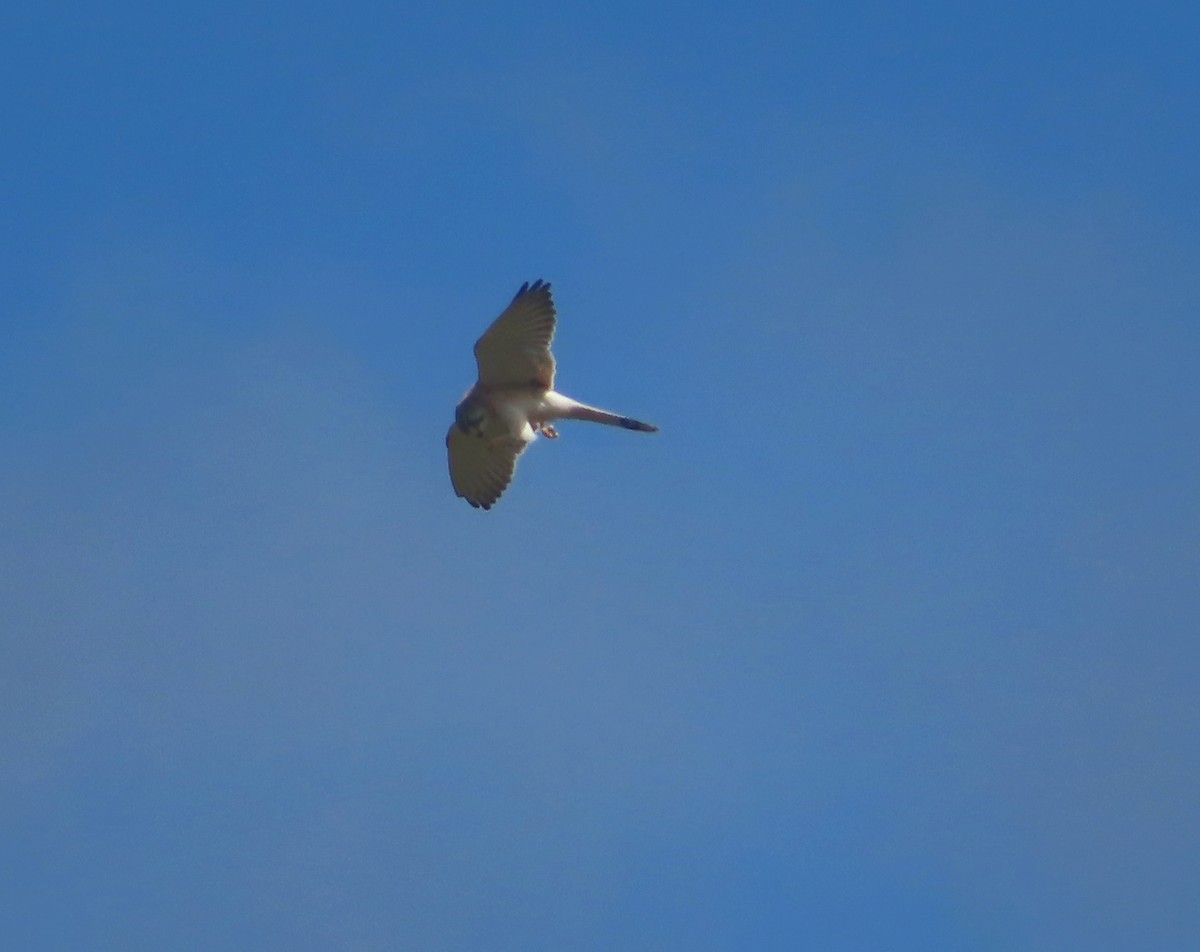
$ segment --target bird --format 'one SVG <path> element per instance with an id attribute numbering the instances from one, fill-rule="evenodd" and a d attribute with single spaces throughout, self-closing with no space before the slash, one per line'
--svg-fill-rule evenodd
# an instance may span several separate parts
<path id="1" fill-rule="evenodd" d="M 512 301 L 474 345 L 479 379 L 456 406 L 455 417 L 446 438 L 450 476 L 454 492 L 475 508 L 490 509 L 511 484 L 518 458 L 539 435 L 557 440 L 559 433 L 551 421 L 563 419 L 585 420 L 643 432 L 657 432 L 657 426 L 581 403 L 554 390 L 556 363 L 550 349 L 556 326 L 556 312 L 549 283 L 541 280 L 522 284 Z"/>

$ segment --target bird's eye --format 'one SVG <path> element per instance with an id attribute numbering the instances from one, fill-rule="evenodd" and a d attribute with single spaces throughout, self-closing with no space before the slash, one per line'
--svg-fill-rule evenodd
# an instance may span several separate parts
<path id="1" fill-rule="evenodd" d="M 481 427 L 485 414 L 483 408 L 475 404 L 469 403 L 459 404 L 456 410 L 456 423 L 462 432 L 469 433 L 477 430 Z"/>

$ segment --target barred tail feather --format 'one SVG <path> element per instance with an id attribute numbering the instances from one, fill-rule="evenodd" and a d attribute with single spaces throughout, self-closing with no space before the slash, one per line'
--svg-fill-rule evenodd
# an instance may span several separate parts
<path id="1" fill-rule="evenodd" d="M 577 404 L 565 413 L 566 418 L 591 421 L 607 425 L 618 426 L 632 430 L 644 432 L 657 432 L 659 428 L 654 425 L 599 409 L 581 404 Z"/>
<path id="2" fill-rule="evenodd" d="M 619 425 L 625 428 L 637 431 L 646 432 L 656 432 L 660 429 L 655 425 L 650 424 L 627 417 L 621 417 L 619 421 Z"/>

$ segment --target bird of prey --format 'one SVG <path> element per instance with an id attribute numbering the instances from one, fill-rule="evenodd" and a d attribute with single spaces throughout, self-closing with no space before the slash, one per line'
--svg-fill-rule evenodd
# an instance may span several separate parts
<path id="1" fill-rule="evenodd" d="M 518 458 L 539 432 L 551 440 L 560 435 L 550 421 L 561 419 L 585 420 L 646 432 L 658 431 L 655 426 L 580 403 L 553 390 L 556 365 L 550 349 L 557 321 L 549 283 L 539 280 L 522 285 L 511 303 L 474 345 L 479 379 L 458 405 L 446 439 L 451 480 L 456 493 L 476 508 L 490 509 L 510 484 Z"/>

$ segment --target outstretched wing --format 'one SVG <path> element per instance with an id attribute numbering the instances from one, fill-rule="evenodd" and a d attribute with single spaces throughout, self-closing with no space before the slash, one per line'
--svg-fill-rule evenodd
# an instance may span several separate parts
<path id="1" fill-rule="evenodd" d="M 480 382 L 485 385 L 533 385 L 552 390 L 555 371 L 555 362 L 550 350 L 556 324 L 556 314 L 548 282 L 539 281 L 522 285 L 509 307 L 500 315 L 477 342 L 474 351 L 477 362 Z"/>
<path id="2" fill-rule="evenodd" d="M 484 437 L 464 432 L 454 423 L 447 434 L 447 445 L 450 475 L 456 494 L 465 499 L 475 508 L 489 509 L 511 483 L 515 470 L 517 458 L 527 445 L 519 439 L 503 440 L 496 444 Z"/>

